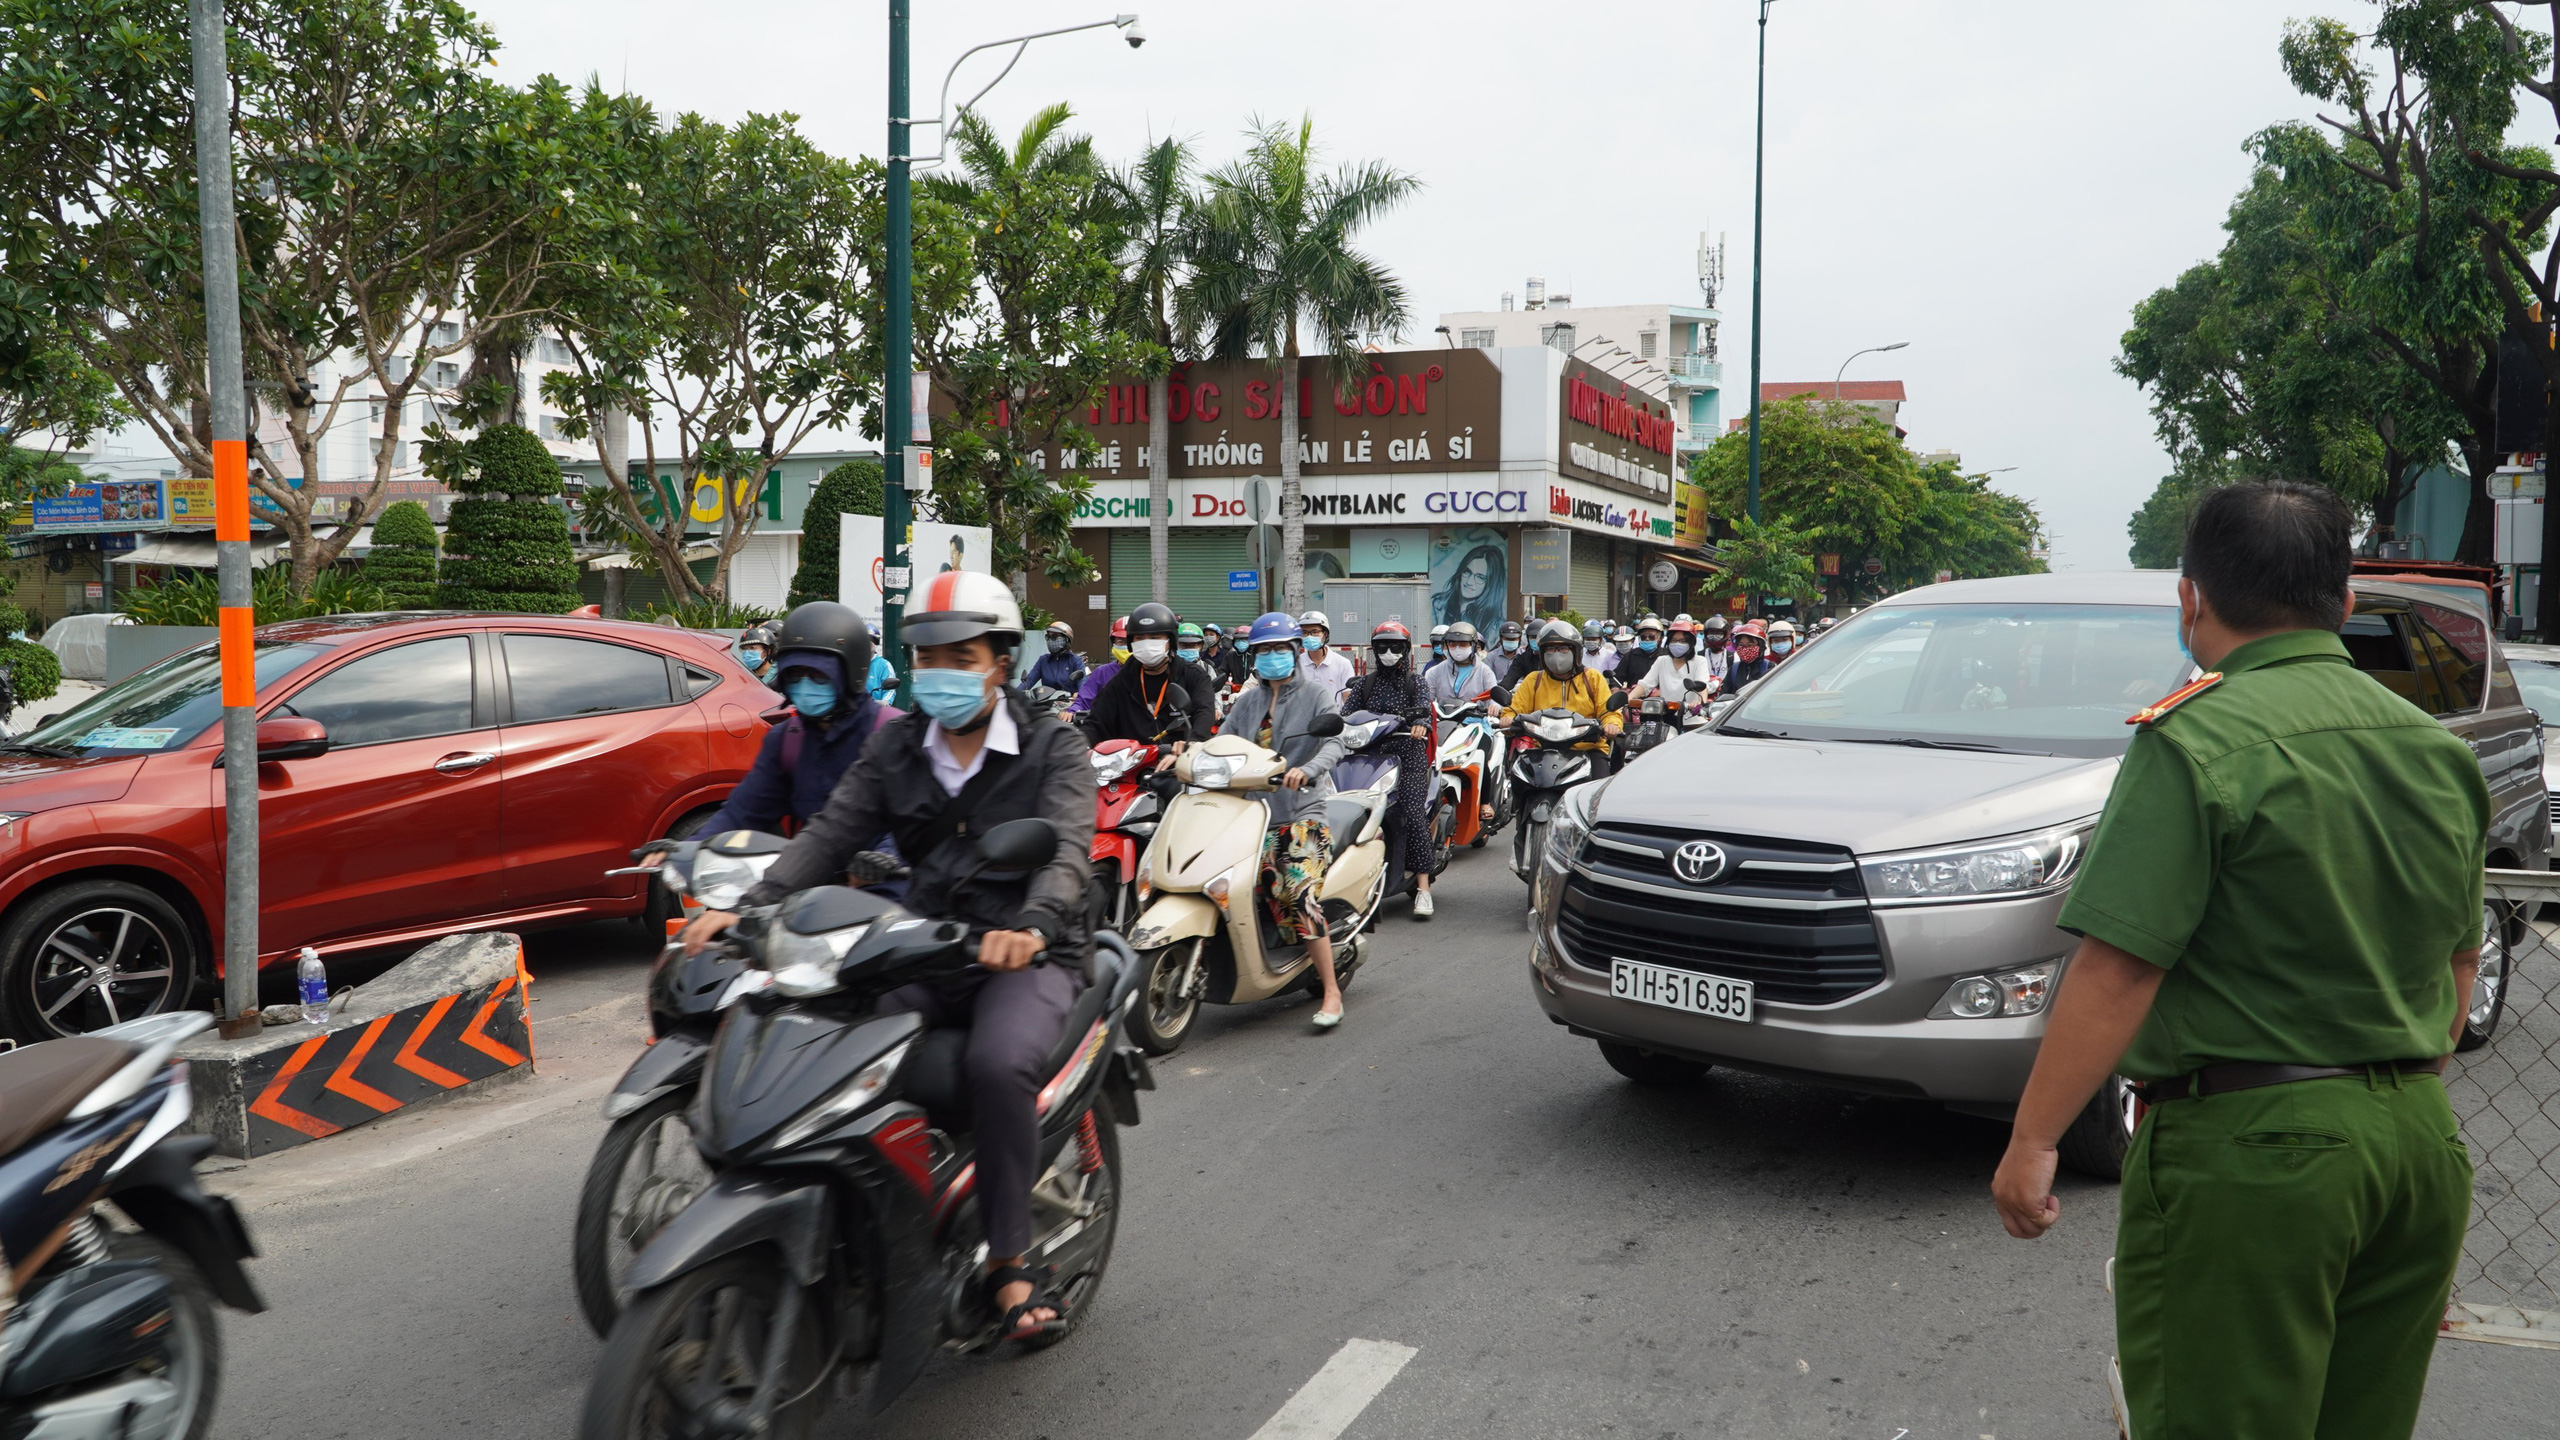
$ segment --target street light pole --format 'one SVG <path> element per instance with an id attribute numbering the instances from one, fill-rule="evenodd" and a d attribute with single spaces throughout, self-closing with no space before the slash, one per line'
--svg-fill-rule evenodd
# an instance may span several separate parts
<path id="1" fill-rule="evenodd" d="M 1766 31 L 1769 9 L 1774 0 L 1759 0 L 1758 72 L 1755 129 L 1754 209 L 1752 253 L 1751 336 L 1750 372 L 1751 400 L 1748 441 L 1746 516 L 1756 524 L 1760 513 L 1762 434 L 1761 356 L 1762 344 L 1762 272 L 1765 148 L 1765 81 Z"/>
<path id="2" fill-rule="evenodd" d="M 1848 364 L 1866 353 L 1883 353 L 1906 348 L 1910 342 L 1904 341 L 1861 350 L 1853 353 L 1843 361 L 1835 377 L 1835 403 L 1841 399 L 1843 378 Z"/>
<path id="3" fill-rule="evenodd" d="M 885 327 L 886 372 L 883 396 L 882 652 L 898 673 L 897 704 L 908 704 L 907 672 L 899 639 L 910 574 L 908 544 L 912 513 L 904 473 L 912 406 L 912 267 L 909 81 L 910 0 L 889 0 L 889 119 L 886 198 L 887 270 Z"/>
<path id="4" fill-rule="evenodd" d="M 190 29 L 196 160 L 197 165 L 218 569 L 219 668 L 221 689 L 225 812 L 222 1036 L 236 1040 L 258 1032 L 259 860 L 258 772 L 255 736 L 254 613 L 251 593 L 246 452 L 247 420 L 240 324 L 224 0 L 190 0 Z"/>

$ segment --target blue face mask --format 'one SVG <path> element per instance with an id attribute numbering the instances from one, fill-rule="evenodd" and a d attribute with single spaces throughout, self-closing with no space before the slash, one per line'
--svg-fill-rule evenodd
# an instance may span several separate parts
<path id="1" fill-rule="evenodd" d="M 1658 647 L 1659 642 L 1649 638 L 1640 638 L 1637 643 L 1637 647 L 1641 652 L 1654 652 Z"/>
<path id="2" fill-rule="evenodd" d="M 785 693 L 790 702 L 802 715 L 812 718 L 824 718 L 832 712 L 838 701 L 834 686 L 822 678 L 809 675 L 796 675 L 785 684 Z"/>
<path id="3" fill-rule="evenodd" d="M 1326 642 L 1325 637 L 1314 635 L 1307 635 L 1302 637 L 1302 645 L 1307 651 L 1312 652 L 1322 649 Z"/>
<path id="4" fill-rule="evenodd" d="M 1175 653 L 1178 658 L 1186 662 L 1196 662 L 1200 658 L 1201 650 L 1197 647 L 1178 649 Z"/>
<path id="5" fill-rule="evenodd" d="M 1287 679 L 1294 673 L 1296 666 L 1295 657 L 1284 651 L 1257 652 L 1254 657 L 1254 667 L 1257 675 L 1267 680 L 1277 681 Z"/>
<path id="6" fill-rule="evenodd" d="M 918 668 L 909 675 L 911 689 L 918 706 L 931 718 L 948 729 L 960 726 L 975 718 L 986 703 L 985 673 L 971 670 Z"/>

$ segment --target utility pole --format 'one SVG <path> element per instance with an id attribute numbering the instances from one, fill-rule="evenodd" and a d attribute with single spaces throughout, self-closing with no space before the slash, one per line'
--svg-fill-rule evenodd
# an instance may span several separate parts
<path id="1" fill-rule="evenodd" d="M 1766 31 L 1769 9 L 1774 0 L 1760 0 L 1759 13 L 1757 108 L 1755 127 L 1754 218 L 1752 250 L 1751 339 L 1750 370 L 1751 400 L 1748 442 L 1746 514 L 1756 525 L 1760 515 L 1762 394 L 1761 389 L 1763 227 L 1765 148 L 1765 87 Z"/>
<path id="2" fill-rule="evenodd" d="M 259 826 L 255 729 L 254 614 L 251 590 L 246 443 L 247 420 L 240 326 L 225 16 L 222 0 L 190 0 L 191 49 L 216 523 L 225 813 L 222 1036 L 237 1039 L 258 1032 Z"/>
<path id="3" fill-rule="evenodd" d="M 883 557 L 881 651 L 898 670 L 898 703 L 907 703 L 907 668 L 902 659 L 900 633 L 911 573 L 908 546 L 912 504 L 905 483 L 906 456 L 911 440 L 912 379 L 912 287 L 909 62 L 910 0 L 889 0 L 887 193 L 886 372 L 883 395 L 884 456 L 882 545 Z"/>

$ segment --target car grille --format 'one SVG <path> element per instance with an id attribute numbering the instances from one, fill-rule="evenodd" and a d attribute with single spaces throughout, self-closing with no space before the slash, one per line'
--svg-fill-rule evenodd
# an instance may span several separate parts
<path id="1" fill-rule="evenodd" d="M 1753 982 L 1757 997 L 1780 1004 L 1823 1005 L 1849 998 L 1882 982 L 1885 975 L 1877 934 L 1852 855 L 1837 847 L 1646 826 L 1600 825 L 1584 843 L 1560 901 L 1556 932 L 1569 962 L 1606 974 L 1612 957 L 1634 959 Z M 1674 874 L 1669 857 L 1682 843 L 1706 839 L 1724 848 L 1733 863 L 1722 877 L 1705 886 L 1689 885 Z"/>

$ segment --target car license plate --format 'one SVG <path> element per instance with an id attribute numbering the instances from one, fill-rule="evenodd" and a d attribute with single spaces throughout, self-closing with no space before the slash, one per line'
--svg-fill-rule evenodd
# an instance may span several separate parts
<path id="1" fill-rule="evenodd" d="M 1612 958 L 1612 992 L 1616 997 L 1721 1019 L 1746 1022 L 1752 1019 L 1753 990 L 1752 983 L 1618 958 Z"/>

